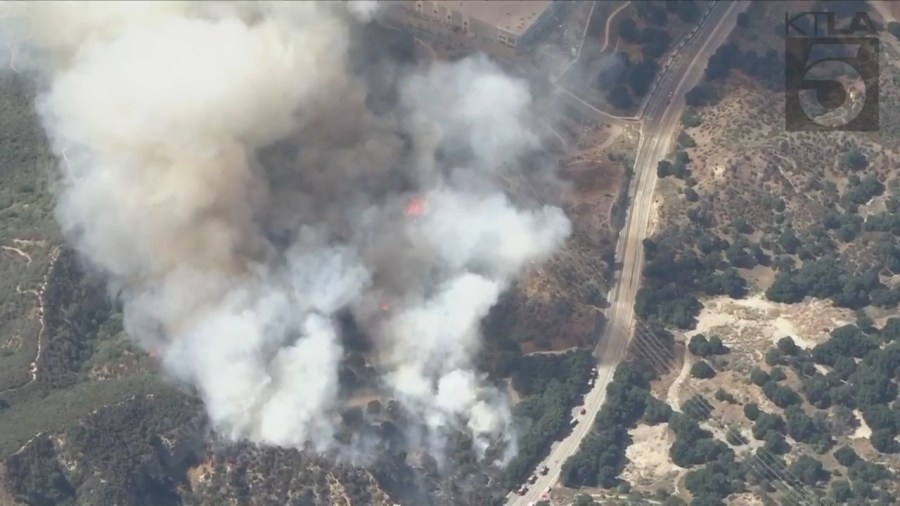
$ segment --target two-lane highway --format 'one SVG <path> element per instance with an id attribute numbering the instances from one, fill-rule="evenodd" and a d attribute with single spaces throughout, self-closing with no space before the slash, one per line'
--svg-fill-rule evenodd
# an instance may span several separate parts
<path id="1" fill-rule="evenodd" d="M 528 485 L 528 491 L 521 496 L 514 492 L 507 497 L 508 505 L 525 506 L 548 498 L 546 491 L 558 483 L 562 465 L 568 457 L 575 453 L 584 437 L 591 431 L 591 425 L 605 398 L 607 384 L 611 382 L 616 366 L 624 359 L 633 326 L 635 296 L 640 285 L 643 260 L 643 240 L 646 236 L 650 218 L 656 181 L 656 164 L 668 154 L 684 105 L 684 94 L 701 80 L 708 58 L 727 38 L 736 22 L 737 15 L 748 8 L 749 0 L 733 2 L 717 2 L 706 20 L 673 60 L 648 99 L 642 120 L 641 135 L 635 160 L 629 210 L 617 247 L 617 257 L 622 264 L 619 281 L 610 295 L 606 329 L 595 350 L 599 359 L 598 376 L 594 386 L 585 396 L 586 414 L 579 416 L 579 421 L 570 434 L 552 447 L 550 455 L 538 465 L 536 472 L 546 466 L 550 469 L 546 475 L 538 474 L 536 482 Z"/>

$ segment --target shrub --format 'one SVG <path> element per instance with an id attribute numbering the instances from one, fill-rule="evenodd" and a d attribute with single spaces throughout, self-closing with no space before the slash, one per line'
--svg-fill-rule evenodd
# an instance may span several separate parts
<path id="1" fill-rule="evenodd" d="M 715 370 L 705 361 L 701 360 L 693 364 L 690 371 L 691 376 L 695 378 L 702 379 L 706 379 L 713 378 L 716 374 Z"/>

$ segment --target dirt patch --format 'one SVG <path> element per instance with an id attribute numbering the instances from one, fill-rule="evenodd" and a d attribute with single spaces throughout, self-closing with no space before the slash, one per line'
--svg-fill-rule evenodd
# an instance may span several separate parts
<path id="1" fill-rule="evenodd" d="M 669 460 L 668 451 L 674 441 L 674 435 L 669 433 L 667 424 L 661 424 L 653 426 L 640 425 L 629 431 L 634 442 L 626 449 L 626 456 L 629 462 L 623 471 L 622 478 L 634 486 L 647 490 L 654 490 L 660 486 L 664 487 L 672 482 L 681 470 Z"/>
<path id="2" fill-rule="evenodd" d="M 858 409 L 853 411 L 854 415 L 857 419 L 859 423 L 859 425 L 854 432 L 850 437 L 852 439 L 864 439 L 868 441 L 872 434 L 872 430 L 867 424 L 860 411 Z"/>
<path id="3" fill-rule="evenodd" d="M 677 375 L 668 389 L 666 393 L 666 401 L 673 410 L 680 411 L 681 400 L 679 394 L 679 392 L 685 380 L 688 378 L 691 365 L 691 361 L 685 356 L 681 367 L 678 371 Z"/>
<path id="4" fill-rule="evenodd" d="M 795 304 L 773 303 L 758 294 L 747 299 L 737 300 L 726 297 L 715 297 L 703 301 L 704 307 L 699 316 L 696 330 L 685 334 L 685 338 L 700 333 L 719 336 L 726 345 L 735 349 L 735 355 L 746 369 L 763 361 L 765 352 L 782 337 L 790 336 L 799 347 L 810 348 L 829 339 L 830 330 L 855 321 L 855 316 L 851 310 L 835 307 L 830 300 L 811 299 Z"/>
<path id="5" fill-rule="evenodd" d="M 736 506 L 762 506 L 765 504 L 764 501 L 753 494 L 748 492 L 749 493 L 735 494 L 728 497 L 728 504 Z"/>

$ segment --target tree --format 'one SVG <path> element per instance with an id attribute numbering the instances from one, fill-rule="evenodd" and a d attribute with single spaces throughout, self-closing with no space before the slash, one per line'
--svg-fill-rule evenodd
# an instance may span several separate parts
<path id="1" fill-rule="evenodd" d="M 766 364 L 773 367 L 782 363 L 782 356 L 780 352 L 777 348 L 770 348 L 765 355 L 765 360 Z"/>
<path id="2" fill-rule="evenodd" d="M 692 377 L 700 379 L 706 379 L 713 378 L 716 374 L 715 370 L 705 361 L 701 360 L 694 363 L 691 368 L 690 373 Z"/>
<path id="3" fill-rule="evenodd" d="M 694 87 L 685 94 L 685 100 L 686 104 L 692 107 L 699 107 L 709 105 L 713 100 L 715 96 L 715 91 L 713 87 L 706 83 L 700 83 Z M 686 125 L 687 126 L 697 126 L 695 125 Z"/>
<path id="4" fill-rule="evenodd" d="M 713 336 L 708 339 L 702 334 L 697 334 L 692 336 L 689 342 L 688 348 L 691 353 L 698 356 L 705 357 L 716 355 L 723 355 L 729 352 L 728 348 L 724 345 L 718 336 Z"/>
<path id="5" fill-rule="evenodd" d="M 860 458 L 852 448 L 848 446 L 842 446 L 834 452 L 835 459 L 843 466 L 848 467 L 860 460 Z"/>
<path id="6" fill-rule="evenodd" d="M 879 331 L 879 335 L 884 342 L 891 342 L 900 339 L 900 318 L 896 317 L 893 317 L 888 319 L 881 329 Z"/>
<path id="7" fill-rule="evenodd" d="M 783 354 L 792 356 L 798 354 L 799 349 L 791 337 L 786 336 L 780 339 L 777 343 L 777 347 L 779 351 Z"/>
<path id="8" fill-rule="evenodd" d="M 828 473 L 824 470 L 820 461 L 806 455 L 801 455 L 789 468 L 791 473 L 799 478 L 804 483 L 808 485 L 813 486 L 822 481 L 828 481 Z"/>
<path id="9" fill-rule="evenodd" d="M 688 416 L 696 420 L 705 420 L 709 418 L 711 413 L 711 409 L 708 404 L 701 395 L 695 395 L 683 403 L 681 407 L 682 412 Z"/>
<path id="10" fill-rule="evenodd" d="M 804 380 L 803 385 L 803 391 L 808 401 L 814 406 L 820 409 L 826 409 L 832 404 L 831 390 L 832 384 L 823 376 L 818 374 Z"/>
<path id="11" fill-rule="evenodd" d="M 752 429 L 753 436 L 758 440 L 762 440 L 769 431 L 775 431 L 783 433 L 785 430 L 785 422 L 781 417 L 775 414 L 760 412 L 756 420 Z"/>
<path id="12" fill-rule="evenodd" d="M 796 441 L 809 443 L 820 442 L 830 446 L 831 438 L 831 430 L 827 423 L 824 419 L 815 419 L 808 416 L 799 406 L 793 405 L 784 410 L 788 434 Z"/>
<path id="13" fill-rule="evenodd" d="M 886 429 L 880 429 L 872 432 L 870 439 L 873 448 L 882 453 L 895 453 L 899 450 L 897 442 L 895 441 L 893 431 Z"/>
<path id="14" fill-rule="evenodd" d="M 696 4 L 693 0 L 684 0 L 686 1 L 677 2 L 677 16 L 685 23 L 691 24 L 697 22 L 700 16 L 700 12 Z"/>
<path id="15" fill-rule="evenodd" d="M 760 413 L 757 403 L 751 402 L 744 405 L 743 410 L 744 414 L 749 420 L 753 421 L 757 419 Z"/>
<path id="16" fill-rule="evenodd" d="M 667 23 L 667 14 L 666 9 L 652 2 L 640 2 L 635 5 L 639 16 L 647 20 L 648 23 L 657 26 L 665 26 Z"/>
<path id="17" fill-rule="evenodd" d="M 644 97 L 648 92 L 659 69 L 659 64 L 654 60 L 650 59 L 646 59 L 631 67 L 628 76 L 628 83 L 634 95 L 638 97 Z"/>
<path id="18" fill-rule="evenodd" d="M 638 39 L 638 35 L 637 26 L 635 20 L 629 17 L 621 19 L 617 24 L 619 35 L 626 43 L 635 43 Z"/>
<path id="19" fill-rule="evenodd" d="M 772 381 L 778 382 L 782 381 L 786 379 L 786 375 L 784 371 L 781 367 L 773 367 L 769 374 Z"/>
<path id="20" fill-rule="evenodd" d="M 853 497 L 853 492 L 849 483 L 845 480 L 839 480 L 832 483 L 830 490 L 830 494 L 836 503 L 840 504 L 845 503 Z"/>
<path id="21" fill-rule="evenodd" d="M 672 409 L 668 404 L 655 398 L 651 398 L 648 403 L 644 413 L 644 421 L 649 425 L 656 425 L 660 423 L 668 422 L 672 414 Z"/>
<path id="22" fill-rule="evenodd" d="M 730 404 L 735 404 L 738 402 L 733 395 L 721 388 L 719 388 L 714 395 L 715 399 L 721 402 L 727 402 Z"/>
<path id="23" fill-rule="evenodd" d="M 719 47 L 713 55 L 709 59 L 705 74 L 706 78 L 711 81 L 726 77 L 734 64 L 740 60 L 740 50 L 735 43 L 730 42 Z"/>
<path id="24" fill-rule="evenodd" d="M 774 430 L 766 432 L 764 439 L 764 444 L 763 448 L 768 452 L 775 455 L 782 455 L 786 453 L 790 450 L 790 446 L 782 434 Z"/>
<path id="25" fill-rule="evenodd" d="M 696 147 L 696 141 L 686 132 L 682 130 L 678 137 L 678 143 L 680 147 L 687 148 L 691 148 Z"/>
<path id="26" fill-rule="evenodd" d="M 628 109 L 634 106 L 634 102 L 627 88 L 622 84 L 617 84 L 612 87 L 607 96 L 607 100 L 611 103 L 610 104 L 619 109 Z"/>
<path id="27" fill-rule="evenodd" d="M 672 163 L 667 160 L 659 160 L 657 167 L 657 176 L 660 178 L 664 178 L 672 174 L 673 170 Z"/>
<path id="28" fill-rule="evenodd" d="M 688 202 L 696 202 L 699 200 L 699 196 L 695 190 L 692 188 L 689 187 L 685 188 L 684 193 L 685 197 Z"/>
<path id="29" fill-rule="evenodd" d="M 762 389 L 765 395 L 775 404 L 779 407 L 784 408 L 801 402 L 799 395 L 790 388 L 776 383 L 773 381 L 769 381 L 763 385 Z"/>
<path id="30" fill-rule="evenodd" d="M 859 150 L 854 148 L 843 156 L 843 162 L 844 166 L 853 171 L 859 171 L 865 169 L 868 165 L 868 160 L 866 156 L 862 154 Z"/>
<path id="31" fill-rule="evenodd" d="M 642 52 L 643 59 L 658 59 L 664 54 L 671 42 L 671 38 L 667 31 L 649 26 L 644 28 L 641 34 Z"/>
<path id="32" fill-rule="evenodd" d="M 827 341 L 816 346 L 812 350 L 812 357 L 817 363 L 827 365 L 834 365 L 838 357 L 843 356 L 861 358 L 878 346 L 876 342 L 853 325 L 846 325 L 831 331 L 831 338 Z"/>
<path id="33" fill-rule="evenodd" d="M 800 302 L 807 295 L 802 289 L 794 280 L 795 273 L 783 270 L 779 272 L 774 281 L 766 291 L 766 298 L 773 302 L 792 303 Z"/>
<path id="34" fill-rule="evenodd" d="M 758 386 L 762 386 L 766 384 L 771 380 L 769 374 L 755 366 L 750 373 L 750 381 L 754 384 Z"/>

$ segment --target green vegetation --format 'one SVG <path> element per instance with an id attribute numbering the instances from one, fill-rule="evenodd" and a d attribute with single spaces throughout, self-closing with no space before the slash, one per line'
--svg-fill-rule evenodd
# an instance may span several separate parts
<path id="1" fill-rule="evenodd" d="M 580 402 L 595 362 L 589 351 L 577 351 L 559 355 L 544 355 L 522 356 L 512 366 L 512 386 L 523 396 L 513 412 L 521 427 L 521 436 L 519 440 L 518 454 L 506 468 L 506 479 L 510 486 L 522 483 L 537 463 L 549 450 L 550 445 L 569 427 L 571 408 Z"/>
<path id="2" fill-rule="evenodd" d="M 0 247 L 0 335 L 4 336 L 0 344 L 0 391 L 21 386 L 30 379 L 29 367 L 37 352 L 37 337 L 41 327 L 33 312 L 38 303 L 36 295 L 29 290 L 38 290 L 50 262 L 50 254 L 60 237 L 53 218 L 53 202 L 48 175 L 52 174 L 55 163 L 33 106 L 34 92 L 27 80 L 9 72 L 2 72 L 0 76 Z"/>
<path id="3" fill-rule="evenodd" d="M 707 379 L 712 378 L 716 375 L 716 371 L 710 366 L 708 362 L 701 360 L 692 365 L 690 372 L 691 377 L 699 379 Z"/>
<path id="4" fill-rule="evenodd" d="M 578 451 L 565 461 L 562 467 L 561 476 L 564 484 L 569 487 L 596 486 L 611 488 L 619 483 L 618 477 L 625 465 L 625 451 L 631 441 L 628 432 L 644 415 L 656 421 L 662 420 L 665 410 L 655 404 L 649 392 L 649 381 L 655 376 L 646 365 L 639 363 L 621 363 L 616 370 L 613 380 L 607 387 L 607 397 L 594 422 L 594 430 L 582 442 Z M 653 411 L 650 415 L 645 414 L 649 405 Z"/>
<path id="5" fill-rule="evenodd" d="M 720 256 L 713 259 L 701 258 L 692 251 L 680 254 L 669 248 L 662 246 L 647 238 L 644 243 L 646 263 L 643 272 L 645 283 L 637 294 L 635 310 L 639 317 L 653 323 L 661 325 L 670 325 L 684 329 L 694 328 L 696 317 L 702 307 L 695 294 L 699 292 L 709 295 L 727 294 L 733 297 L 743 297 L 746 292 L 746 283 L 734 269 L 729 267 L 721 268 L 723 261 Z"/>
<path id="6" fill-rule="evenodd" d="M 677 142 L 680 147 L 686 149 L 696 147 L 696 142 L 691 135 L 684 131 L 681 131 L 678 138 Z"/>
<path id="7" fill-rule="evenodd" d="M 84 379 L 83 366 L 94 354 L 96 341 L 101 327 L 110 317 L 112 312 L 103 280 L 86 277 L 80 268 L 74 252 L 65 248 L 60 254 L 50 277 L 44 297 L 46 306 L 45 311 L 46 325 L 44 347 L 39 364 L 39 382 L 53 388 L 64 388 Z M 117 333 L 121 332 L 121 327 L 109 329 Z"/>
<path id="8" fill-rule="evenodd" d="M 172 505 L 180 503 L 176 488 L 179 471 L 187 470 L 183 462 L 178 462 L 178 468 L 172 468 L 171 453 L 163 444 L 158 435 L 188 424 L 203 412 L 197 401 L 173 390 L 167 390 L 151 396 L 141 395 L 117 404 L 103 407 L 86 417 L 84 421 L 66 430 L 64 456 L 67 460 L 80 463 L 76 472 L 63 472 L 59 467 L 54 446 L 46 436 L 40 436 L 26 447 L 26 451 L 6 460 L 7 472 L 6 481 L 17 496 L 34 504 L 72 504 L 74 498 L 80 504 L 147 504 Z"/>
<path id="9" fill-rule="evenodd" d="M 62 390 L 55 391 L 42 398 L 36 397 L 14 405 L 13 408 L 0 411 L 0 455 L 8 455 L 14 452 L 32 436 L 38 432 L 51 433 L 64 430 L 90 414 L 93 410 L 123 401 L 133 396 L 143 396 L 167 391 L 171 388 L 162 379 L 152 376 L 133 376 L 121 379 L 81 383 Z"/>
<path id="10" fill-rule="evenodd" d="M 607 101 L 616 108 L 627 109 L 634 107 L 640 99 L 646 96 L 660 69 L 660 61 L 672 46 L 672 36 L 667 28 L 670 13 L 676 15 L 681 22 L 692 25 L 700 21 L 700 10 L 694 0 L 685 0 L 678 2 L 640 2 L 633 5 L 644 28 L 639 28 L 639 21 L 631 17 L 620 18 L 616 23 L 616 29 L 621 41 L 627 44 L 636 44 L 640 46 L 640 61 L 633 61 L 625 51 L 614 52 L 612 64 L 604 66 L 604 70 L 598 73 L 595 83 L 598 88 L 606 93 Z"/>
<path id="11" fill-rule="evenodd" d="M 728 354 L 729 350 L 722 342 L 718 336 L 711 336 L 708 340 L 704 334 L 697 334 L 692 336 L 688 345 L 688 350 L 696 356 L 705 357 Z"/>

